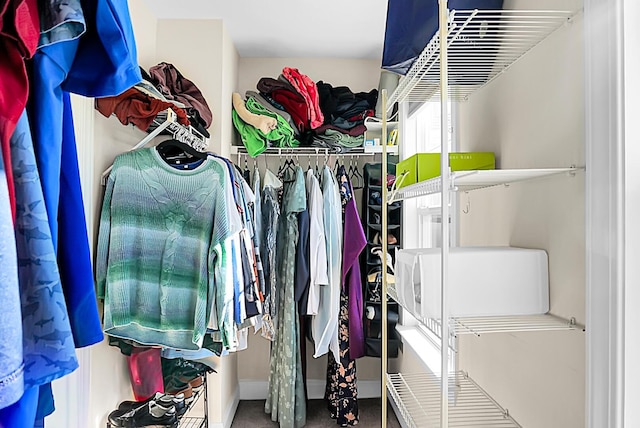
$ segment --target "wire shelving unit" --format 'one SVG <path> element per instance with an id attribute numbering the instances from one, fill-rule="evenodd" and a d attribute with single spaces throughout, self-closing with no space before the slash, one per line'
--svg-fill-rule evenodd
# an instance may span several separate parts
<path id="1" fill-rule="evenodd" d="M 439 99 L 441 107 L 442 129 L 448 128 L 448 101 L 465 101 L 475 92 L 481 89 L 506 72 L 524 56 L 559 29 L 570 24 L 581 11 L 551 10 L 447 10 L 447 0 L 439 0 L 439 30 L 429 42 L 387 101 L 386 90 L 381 93 L 384 114 L 382 120 L 382 147 L 386 147 L 387 117 L 398 102 L 423 102 Z M 429 373 L 416 375 L 404 374 L 391 374 L 387 372 L 386 352 L 383 345 L 382 360 L 382 428 L 386 427 L 386 401 L 388 392 L 406 427 L 419 428 L 476 427 L 509 427 L 522 428 L 511 415 L 465 373 L 457 372 L 447 378 Z M 573 319 L 566 320 L 550 314 L 529 316 L 454 318 L 448 316 L 447 301 L 449 234 L 447 222 L 442 222 L 441 308 L 442 320 L 415 317 L 440 340 L 441 373 L 448 373 L 449 349 L 456 349 L 458 335 L 471 334 L 475 335 L 532 331 L 558 331 L 585 330 Z M 443 174 L 437 178 L 388 192 L 383 186 L 383 198 L 389 203 L 436 193 L 441 193 L 442 218 L 448 218 L 450 191 L 468 191 L 560 174 L 574 175 L 583 168 L 565 168 L 479 171 L 461 171 Z M 448 171 L 448 135 L 442 131 L 441 152 L 441 171 Z M 395 285 L 387 283 L 387 276 L 383 275 L 382 293 L 398 301 Z M 386 343 L 388 326 L 383 322 L 382 341 Z M 387 157 L 383 150 L 383 176 L 386 172 Z M 387 212 L 382 209 L 382 224 L 386 226 Z M 382 316 L 386 318 L 386 299 L 383 299 Z M 387 255 L 387 246 L 383 245 L 383 260 Z"/>
<path id="2" fill-rule="evenodd" d="M 448 380 L 450 393 L 447 399 L 450 403 L 448 409 L 449 427 L 522 428 L 509 414 L 508 410 L 504 409 L 464 372 L 458 372 L 451 375 Z M 389 391 L 406 425 L 410 428 L 439 428 L 441 416 L 440 395 L 440 377 L 430 373 L 419 374 L 387 374 Z"/>
<path id="3" fill-rule="evenodd" d="M 449 86 L 448 94 L 451 101 L 464 101 L 473 93 L 491 82 L 505 72 L 529 51 L 564 25 L 569 24 L 578 12 L 553 10 L 451 10 L 449 14 L 447 37 L 448 73 Z M 401 79 L 397 88 L 389 98 L 389 106 L 402 101 L 424 102 L 440 97 L 440 38 L 437 33 L 427 45 L 405 76 Z"/>

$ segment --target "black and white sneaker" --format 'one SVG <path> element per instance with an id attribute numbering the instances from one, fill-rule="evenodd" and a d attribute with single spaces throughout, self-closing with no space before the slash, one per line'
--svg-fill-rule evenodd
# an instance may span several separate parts
<path id="1" fill-rule="evenodd" d="M 177 428 L 178 424 L 178 420 L 175 407 L 173 406 L 168 409 L 152 401 L 146 408 L 146 411 L 136 412 L 133 417 L 126 426 L 128 428 Z"/>
<path id="2" fill-rule="evenodd" d="M 178 421 L 175 406 L 165 407 L 152 400 L 147 403 L 131 410 L 116 410 L 110 413 L 108 417 L 108 421 L 111 427 L 126 428 L 176 428 Z"/>
<path id="3" fill-rule="evenodd" d="M 155 395 L 144 401 L 136 402 L 138 401 L 124 401 L 119 404 L 118 410 L 123 410 L 128 412 L 137 408 L 144 406 L 149 402 L 154 401 L 163 407 L 168 408 L 175 406 L 178 417 L 183 415 L 186 411 L 186 406 L 184 394 L 169 394 L 157 392 Z"/>

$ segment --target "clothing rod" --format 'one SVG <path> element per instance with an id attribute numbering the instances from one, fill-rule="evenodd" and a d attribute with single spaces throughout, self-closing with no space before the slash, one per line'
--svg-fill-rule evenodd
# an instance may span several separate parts
<path id="1" fill-rule="evenodd" d="M 305 148 L 269 148 L 256 157 L 269 156 L 288 156 L 292 155 L 307 156 L 317 156 L 321 157 L 330 156 L 373 156 L 377 154 L 381 154 L 381 152 L 369 151 L 365 151 L 364 147 L 356 147 L 344 152 L 336 152 L 332 150 L 323 148 L 303 147 Z M 231 153 L 233 155 L 239 155 L 248 156 L 246 148 L 239 146 L 233 146 Z M 389 151 L 396 147 L 389 147 Z"/>

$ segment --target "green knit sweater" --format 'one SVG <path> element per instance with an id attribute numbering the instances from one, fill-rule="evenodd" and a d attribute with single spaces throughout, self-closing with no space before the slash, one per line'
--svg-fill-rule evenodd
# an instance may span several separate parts
<path id="1" fill-rule="evenodd" d="M 226 214 L 228 209 L 224 192 L 232 191 L 221 164 L 210 158 L 193 170 L 178 170 L 165 163 L 154 148 L 120 154 L 116 159 L 106 187 L 99 229 L 96 264 L 96 278 L 99 296 L 105 299 L 104 318 L 104 332 L 110 335 L 134 340 L 139 343 L 188 350 L 199 349 L 205 333 L 211 306 L 214 302 L 216 280 L 224 277 L 222 243 L 232 234 Z"/>

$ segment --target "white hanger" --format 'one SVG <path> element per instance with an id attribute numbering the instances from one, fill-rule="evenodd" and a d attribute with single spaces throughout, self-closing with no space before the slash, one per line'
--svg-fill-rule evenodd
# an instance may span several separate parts
<path id="1" fill-rule="evenodd" d="M 158 125 L 156 129 L 143 138 L 140 142 L 130 149 L 129 151 L 137 150 L 145 146 L 162 132 L 168 128 L 173 132 L 175 137 L 181 141 L 187 141 L 186 134 L 190 133 L 191 127 L 188 130 L 177 122 L 177 114 L 170 108 L 166 110 L 166 117 L 165 121 Z M 200 142 L 199 133 L 198 136 L 193 135 L 193 139 L 194 141 L 198 140 L 198 144 L 193 144 L 195 149 L 202 151 L 202 148 L 206 148 L 208 143 L 203 136 Z M 101 184 L 104 186 L 113 167 L 112 165 L 104 171 L 101 176 Z M 192 141 L 192 138 L 187 139 Z"/>

